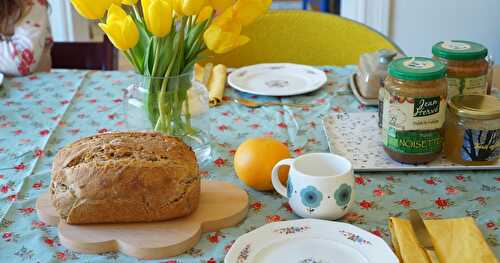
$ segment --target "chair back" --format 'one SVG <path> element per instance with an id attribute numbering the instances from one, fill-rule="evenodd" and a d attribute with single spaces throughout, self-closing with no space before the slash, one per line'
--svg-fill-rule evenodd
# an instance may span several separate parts
<path id="1" fill-rule="evenodd" d="M 238 67 L 260 63 L 286 62 L 313 65 L 338 65 L 357 64 L 361 54 L 384 48 L 392 49 L 402 53 L 399 47 L 380 33 L 367 26 L 346 18 L 330 14 L 298 10 L 283 10 L 281 11 L 271 11 L 252 24 L 243 29 L 242 34 L 247 35 L 251 39 L 248 44 L 226 54 L 220 55 L 209 53 L 209 61 L 215 63 L 221 63 L 231 67 Z"/>
<path id="2" fill-rule="evenodd" d="M 97 70 L 118 70 L 118 53 L 117 51 L 107 37 L 104 37 L 103 42 L 55 42 L 51 50 L 52 62 L 52 68 L 59 68 L 84 69 Z"/>

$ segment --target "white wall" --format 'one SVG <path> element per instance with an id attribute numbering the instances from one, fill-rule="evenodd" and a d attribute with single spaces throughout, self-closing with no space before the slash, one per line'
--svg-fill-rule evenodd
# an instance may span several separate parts
<path id="1" fill-rule="evenodd" d="M 500 0 L 393 0 L 390 21 L 389 37 L 399 44 L 407 54 L 423 56 L 431 56 L 430 50 L 432 45 L 437 42 L 443 40 L 459 39 L 475 41 L 485 45 L 497 60 L 500 60 Z"/>
<path id="2" fill-rule="evenodd" d="M 366 24 L 374 28 L 380 32 L 387 36 L 389 33 L 389 23 L 390 11 L 391 0 L 343 0 L 341 3 L 341 15 L 348 18 L 355 20 L 361 23 Z"/>
<path id="3" fill-rule="evenodd" d="M 408 55 L 421 56 L 431 56 L 431 48 L 433 44 L 441 40 L 460 39 L 469 40 L 481 43 L 487 47 L 496 59 L 496 63 L 500 65 L 500 0 L 343 0 L 341 14 L 344 16 L 366 24 L 385 34 L 399 45 Z"/>
<path id="4" fill-rule="evenodd" d="M 80 16 L 74 9 L 71 5 L 69 0 L 49 0 L 50 6 L 49 20 L 50 20 L 53 37 L 55 42 L 82 42 L 91 41 L 91 36 L 90 31 L 89 22 Z"/>
<path id="5" fill-rule="evenodd" d="M 68 30 L 66 16 L 67 18 L 66 11 L 66 1 L 54 0 L 50 0 L 50 9 L 49 18 L 51 26 L 52 34 L 55 41 L 65 41 L 69 40 Z"/>

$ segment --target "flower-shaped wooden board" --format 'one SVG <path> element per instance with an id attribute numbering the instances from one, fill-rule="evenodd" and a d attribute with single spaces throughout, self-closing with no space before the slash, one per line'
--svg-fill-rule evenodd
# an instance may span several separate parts
<path id="1" fill-rule="evenodd" d="M 248 210 L 248 194 L 242 189 L 229 183 L 217 181 L 202 181 L 199 208 L 192 214 L 186 217 L 162 222 L 117 224 L 70 225 L 59 219 L 55 209 L 51 203 L 49 193 L 44 193 L 38 198 L 36 206 L 40 219 L 50 225 L 57 225 L 61 242 L 66 248 L 85 253 L 100 253 L 112 251 L 120 251 L 128 255 L 143 259 L 157 259 L 175 256 L 183 253 L 197 244 L 202 233 L 209 232 L 236 225 L 244 219 Z"/>

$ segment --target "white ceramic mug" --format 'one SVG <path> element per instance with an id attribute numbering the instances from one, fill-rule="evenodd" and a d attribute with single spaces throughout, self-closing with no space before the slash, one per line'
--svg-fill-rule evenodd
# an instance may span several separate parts
<path id="1" fill-rule="evenodd" d="M 345 158 L 341 156 L 329 153 L 312 153 L 305 154 L 294 159 L 286 159 L 278 162 L 272 170 L 272 183 L 277 192 L 289 199 L 289 203 L 294 212 L 299 216 L 307 218 L 315 218 L 335 220 L 345 215 L 352 205 L 354 200 L 354 176 L 351 162 Z M 290 169 L 286 188 L 280 181 L 278 174 L 279 168 L 284 165 L 289 165 Z"/>

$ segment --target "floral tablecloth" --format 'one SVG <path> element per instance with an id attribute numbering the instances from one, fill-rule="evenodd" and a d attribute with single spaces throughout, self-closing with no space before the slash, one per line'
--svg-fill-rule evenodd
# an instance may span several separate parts
<path id="1" fill-rule="evenodd" d="M 113 131 L 126 129 L 123 114 L 123 91 L 134 79 L 134 74 L 123 72 L 109 72 L 56 70 L 51 73 L 41 73 L 23 78 L 7 79 L 4 86 L 0 91 L 0 262 L 137 262 L 134 258 L 115 252 L 96 255 L 90 255 L 74 252 L 61 246 L 55 228 L 49 227 L 38 219 L 35 208 L 35 200 L 49 185 L 52 156 L 64 145 L 84 136 L 100 132 Z M 353 67 L 340 68 L 323 67 L 330 79 L 324 88 L 311 94 L 283 99 L 287 101 L 314 103 L 317 107 L 297 109 L 282 107 L 272 107 L 252 109 L 230 103 L 230 97 L 242 95 L 229 88 L 226 92 L 225 104 L 210 111 L 210 129 L 213 145 L 213 162 L 202 167 L 202 175 L 207 178 L 228 181 L 244 187 L 250 195 L 250 209 L 246 220 L 239 226 L 205 234 L 195 247 L 179 257 L 150 262 L 221 262 L 232 243 L 237 237 L 266 223 L 295 218 L 285 200 L 273 192 L 259 192 L 246 187 L 237 179 L 232 166 L 233 155 L 238 145 L 246 138 L 257 136 L 270 135 L 287 143 L 295 155 L 311 152 L 328 152 L 327 142 L 321 127 L 321 117 L 336 112 L 376 111 L 376 109 L 361 105 L 353 97 L 347 85 L 349 75 L 354 71 Z M 480 172 L 424 172 L 356 174 L 356 202 L 354 207 L 342 221 L 354 224 L 388 240 L 387 220 L 389 216 L 404 216 L 410 208 L 420 209 L 427 218 L 438 218 L 472 216 L 497 256 L 500 256 L 500 171 Z M 253 98 L 265 100 L 270 98 Z"/>

